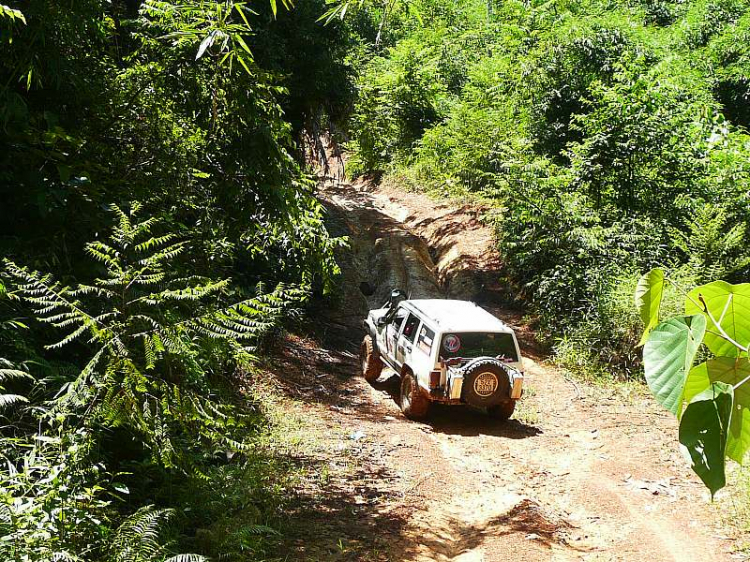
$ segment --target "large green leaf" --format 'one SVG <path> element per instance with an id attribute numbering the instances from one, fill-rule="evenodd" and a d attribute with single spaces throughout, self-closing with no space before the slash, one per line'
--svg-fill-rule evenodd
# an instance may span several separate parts
<path id="1" fill-rule="evenodd" d="M 693 289 L 688 295 L 685 306 L 686 314 L 705 314 L 703 309 L 705 304 L 708 311 L 728 335 L 745 348 L 750 344 L 750 283 L 733 285 L 723 281 L 716 281 Z M 718 356 L 736 357 L 742 355 L 741 351 L 734 345 L 722 337 L 717 329 L 707 316 L 708 325 L 705 342 L 711 352 Z"/>
<path id="2" fill-rule="evenodd" d="M 638 310 L 642 321 L 644 325 L 644 332 L 638 346 L 644 345 L 652 329 L 658 324 L 659 318 L 659 312 L 663 295 L 664 279 L 664 272 L 660 269 L 653 269 L 641 277 L 637 284 L 635 294 L 635 304 Z"/>
<path id="3" fill-rule="evenodd" d="M 725 486 L 725 452 L 727 445 L 727 431 L 732 415 L 733 393 L 732 386 L 718 381 L 696 396 L 686 408 L 679 427 L 679 438 L 683 452 L 691 463 L 691 467 L 713 494 Z"/>
<path id="4" fill-rule="evenodd" d="M 682 410 L 684 386 L 695 356 L 705 333 L 706 321 L 702 314 L 693 316 L 677 317 L 661 323 L 652 331 L 644 347 L 644 369 L 647 382 L 658 402 L 678 416 Z"/>
<path id="5" fill-rule="evenodd" d="M 684 392 L 685 400 L 689 400 L 702 392 L 713 383 L 720 382 L 735 386 L 744 381 L 750 376 L 750 361 L 746 358 L 718 357 L 696 366 L 691 371 Z M 734 395 L 735 404 L 732 417 L 726 452 L 728 456 L 741 464 L 750 446 L 750 381 L 736 388 Z"/>

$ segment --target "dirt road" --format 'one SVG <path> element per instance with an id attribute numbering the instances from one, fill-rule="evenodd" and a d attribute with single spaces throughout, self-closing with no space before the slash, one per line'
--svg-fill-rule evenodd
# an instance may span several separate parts
<path id="1" fill-rule="evenodd" d="M 350 236 L 351 248 L 341 255 L 345 286 L 337 313 L 322 312 L 318 339 L 291 337 L 272 368 L 289 395 L 300 396 L 305 418 L 324 436 L 321 457 L 310 461 L 321 476 L 301 492 L 291 517 L 289 535 L 298 538 L 282 547 L 289 560 L 492 561 L 703 561 L 731 559 L 732 544 L 722 533 L 707 494 L 679 455 L 675 439 L 676 423 L 637 388 L 597 388 L 567 378 L 536 354 L 517 314 L 498 307 L 504 296 L 497 282 L 498 255 L 494 254 L 491 231 L 477 219 L 481 209 L 440 205 L 419 194 L 404 194 L 393 188 L 331 183 L 321 185 L 321 196 L 332 217 L 332 228 Z M 402 417 L 394 401 L 399 383 L 389 371 L 373 387 L 358 376 L 356 355 L 364 310 L 383 301 L 391 287 L 403 287 L 414 296 L 449 296 L 474 299 L 520 331 L 528 359 L 525 397 L 513 420 L 501 424 L 469 409 L 436 408 L 428 423 L 411 422 Z M 362 285 L 375 293 L 368 299 L 358 289 Z"/>

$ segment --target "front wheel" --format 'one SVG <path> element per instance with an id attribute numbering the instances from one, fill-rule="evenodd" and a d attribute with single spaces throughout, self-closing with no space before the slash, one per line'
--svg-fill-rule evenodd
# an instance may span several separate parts
<path id="1" fill-rule="evenodd" d="M 379 377 L 383 369 L 383 365 L 382 361 L 374 348 L 374 343 L 370 335 L 366 335 L 364 338 L 360 347 L 360 364 L 362 373 L 366 381 L 371 383 L 376 381 Z"/>
<path id="2" fill-rule="evenodd" d="M 513 415 L 515 408 L 516 400 L 509 400 L 487 408 L 487 412 L 492 418 L 500 420 L 507 420 Z"/>
<path id="3" fill-rule="evenodd" d="M 424 419 L 428 415 L 430 404 L 429 400 L 420 389 L 417 380 L 411 372 L 406 372 L 402 375 L 400 401 L 400 406 L 403 413 L 406 417 L 412 420 L 417 420 Z"/>

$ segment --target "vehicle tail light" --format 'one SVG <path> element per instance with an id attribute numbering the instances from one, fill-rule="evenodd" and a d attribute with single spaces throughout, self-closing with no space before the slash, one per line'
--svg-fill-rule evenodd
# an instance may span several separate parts
<path id="1" fill-rule="evenodd" d="M 430 372 L 429 380 L 429 384 L 430 388 L 437 388 L 440 386 L 441 378 L 441 370 L 435 370 Z"/>

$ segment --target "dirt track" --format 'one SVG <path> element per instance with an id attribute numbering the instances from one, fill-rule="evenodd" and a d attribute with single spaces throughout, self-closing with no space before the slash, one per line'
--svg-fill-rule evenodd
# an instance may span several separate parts
<path id="1" fill-rule="evenodd" d="M 334 229 L 350 236 L 351 249 L 341 254 L 345 297 L 336 314 L 323 314 L 318 341 L 290 337 L 283 353 L 273 366 L 283 387 L 304 399 L 304 416 L 328 438 L 330 454 L 320 461 L 331 476 L 301 495 L 291 525 L 299 540 L 283 548 L 291 560 L 496 561 L 584 560 L 690 561 L 729 560 L 732 543 L 722 536 L 706 493 L 679 456 L 675 440 L 676 424 L 641 391 L 587 387 L 545 364 L 528 344 L 533 340 L 520 324 L 519 315 L 499 307 L 502 288 L 494 285 L 499 260 L 493 249 L 492 233 L 477 220 L 478 209 L 441 206 L 421 195 L 400 193 L 397 189 L 329 182 L 321 186 L 321 197 L 330 212 Z M 404 287 L 415 296 L 449 296 L 472 298 L 518 329 L 528 358 L 525 397 L 513 420 L 501 424 L 468 409 L 436 408 L 428 424 L 411 422 L 402 417 L 393 399 L 397 391 L 397 378 L 388 372 L 372 387 L 357 375 L 356 352 L 363 312 L 383 300 L 391 287 Z M 368 299 L 357 289 L 365 281 L 375 293 Z"/>

